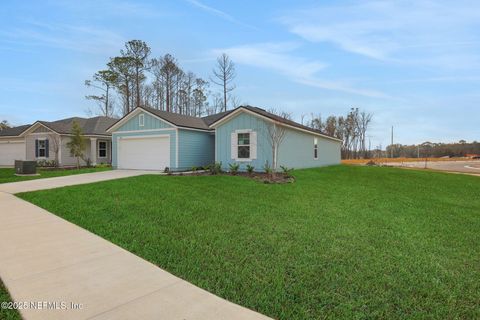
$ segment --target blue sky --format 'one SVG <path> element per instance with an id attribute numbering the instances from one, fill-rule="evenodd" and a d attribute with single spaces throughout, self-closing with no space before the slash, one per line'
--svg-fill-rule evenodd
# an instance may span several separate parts
<path id="1" fill-rule="evenodd" d="M 200 0 L 158 1 L 15 1 L 3 0 L 0 7 L 0 119 L 6 119 L 15 124 L 31 123 L 36 120 L 53 120 L 73 115 L 84 116 L 91 103 L 83 98 L 92 92 L 82 84 L 96 71 L 103 68 L 109 57 L 117 55 L 126 40 L 139 39 L 146 41 L 151 47 L 154 57 L 172 52 L 184 68 L 208 79 L 216 57 L 221 52 L 228 53 L 237 66 L 236 93 L 241 102 L 265 108 L 275 108 L 291 112 L 298 121 L 302 115 L 319 114 L 323 116 L 346 114 L 351 107 L 358 107 L 374 114 L 374 121 L 369 134 L 372 146 L 389 144 L 390 126 L 395 126 L 395 140 L 403 144 L 430 141 L 480 140 L 480 1 L 222 1 Z"/>

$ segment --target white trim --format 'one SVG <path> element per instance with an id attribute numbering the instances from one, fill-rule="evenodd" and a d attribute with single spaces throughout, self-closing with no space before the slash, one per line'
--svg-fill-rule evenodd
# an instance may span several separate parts
<path id="1" fill-rule="evenodd" d="M 60 134 L 59 133 L 45 125 L 38 121 L 36 121 L 36 122 L 19 134 L 19 136 L 21 136 L 29 134 L 51 134 L 52 132 L 58 134 Z M 41 126 L 45 128 L 51 132 L 33 133 L 29 133 L 29 131 L 33 131 L 36 127 Z"/>
<path id="2" fill-rule="evenodd" d="M 210 127 L 214 127 L 215 128 L 222 123 L 235 116 L 239 113 L 241 112 L 245 112 L 253 115 L 263 119 L 269 122 L 276 123 L 280 124 L 279 125 L 287 127 L 296 130 L 319 136 L 324 138 L 333 140 L 339 142 L 343 142 L 342 140 L 318 133 L 308 130 L 304 129 L 277 121 L 274 120 L 262 115 L 244 108 L 243 107 L 239 107 L 238 109 L 232 112 L 226 116 L 218 120 L 210 125 Z"/>
<path id="3" fill-rule="evenodd" d="M 179 150 L 179 142 L 178 127 L 176 130 L 175 128 L 176 134 L 175 133 L 176 139 L 176 153 L 175 157 L 176 157 L 175 161 L 176 169 L 178 169 L 178 165 L 179 159 L 178 160 Z"/>
<path id="4" fill-rule="evenodd" d="M 218 160 L 217 151 L 217 128 L 215 128 L 214 146 L 214 151 L 215 153 L 214 160 L 215 164 Z"/>
<path id="5" fill-rule="evenodd" d="M 139 127 L 144 127 L 145 123 L 145 117 L 144 113 L 140 113 L 138 117 L 139 119 Z"/>
<path id="6" fill-rule="evenodd" d="M 178 128 L 160 128 L 158 129 L 148 129 L 136 130 L 122 131 L 118 131 L 111 133 L 113 134 L 117 134 L 134 133 L 153 132 L 158 131 L 167 131 L 169 130 L 174 131 Z"/>
<path id="7" fill-rule="evenodd" d="M 122 125 L 133 117 L 142 112 L 144 112 L 155 118 L 160 120 L 174 127 L 178 127 L 177 126 L 170 122 L 140 107 L 136 107 L 133 111 L 126 115 L 121 119 L 114 124 L 109 128 L 105 131 L 111 133 L 117 128 Z"/>
<path id="8" fill-rule="evenodd" d="M 170 137 L 170 135 L 168 134 L 160 134 L 158 135 L 149 135 L 131 136 L 127 136 L 117 137 L 117 140 L 122 140 L 139 139 L 149 138 L 164 137 Z"/>
<path id="9" fill-rule="evenodd" d="M 236 155 L 237 153 L 237 157 L 232 159 L 238 162 L 250 162 L 254 160 L 255 159 L 251 157 L 252 153 L 252 143 L 251 139 L 252 137 L 251 133 L 254 132 L 252 129 L 238 129 L 234 131 L 236 139 L 236 146 L 235 146 L 237 150 Z M 248 146 L 249 148 L 249 158 L 239 158 L 238 155 L 238 150 L 239 146 Z M 249 135 L 249 144 L 247 145 L 238 145 L 238 134 L 242 134 L 243 133 L 248 133 Z"/>
<path id="10" fill-rule="evenodd" d="M 23 140 L 12 140 L 14 141 L 8 140 L 10 141 L 0 141 L 0 144 L 8 144 L 21 143 L 25 143 L 25 141 Z"/>
<path id="11" fill-rule="evenodd" d="M 97 159 L 108 159 L 108 141 L 106 140 L 97 140 L 96 147 L 97 145 Z M 105 157 L 100 156 L 100 143 L 103 142 L 105 143 L 105 148 L 106 154 L 105 152 Z"/>

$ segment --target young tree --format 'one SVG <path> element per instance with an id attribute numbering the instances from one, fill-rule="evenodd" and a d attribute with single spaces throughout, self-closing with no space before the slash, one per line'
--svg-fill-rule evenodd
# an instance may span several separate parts
<path id="1" fill-rule="evenodd" d="M 113 117 L 114 115 L 113 101 L 110 96 L 111 96 L 110 89 L 117 84 L 118 80 L 118 74 L 110 70 L 101 70 L 93 75 L 93 80 L 86 80 L 85 83 L 86 86 L 95 88 L 104 92 L 100 95 L 87 95 L 85 99 L 97 101 L 99 108 L 99 114 L 108 117 Z"/>
<path id="2" fill-rule="evenodd" d="M 69 149 L 71 156 L 75 157 L 77 160 L 77 169 L 81 168 L 80 167 L 80 159 L 84 159 L 84 154 L 86 147 L 86 142 L 81 128 L 78 122 L 74 121 L 73 123 L 72 130 L 72 135 L 71 139 L 67 144 L 67 148 Z"/>
<path id="3" fill-rule="evenodd" d="M 58 134 L 51 132 L 48 135 L 49 144 L 49 148 L 54 152 L 55 158 L 55 167 L 58 167 L 59 165 L 59 153 L 61 146 L 61 142 L 60 137 Z"/>
<path id="4" fill-rule="evenodd" d="M 276 121 L 267 125 L 267 137 L 270 145 L 272 149 L 272 173 L 275 174 L 277 170 L 278 164 L 278 155 L 279 149 L 284 139 L 286 131 L 285 127 L 280 124 L 280 123 Z"/>
<path id="5" fill-rule="evenodd" d="M 144 41 L 138 40 L 130 40 L 125 45 L 125 49 L 120 51 L 123 58 L 124 57 L 131 59 L 131 64 L 133 71 L 133 79 L 135 91 L 135 107 L 138 107 L 142 105 L 141 100 L 141 87 L 142 83 L 146 78 L 144 72 L 151 68 L 152 64 L 149 58 L 151 51 L 150 47 Z"/>
<path id="6" fill-rule="evenodd" d="M 211 79 L 212 82 L 222 87 L 223 93 L 223 111 L 227 111 L 227 107 L 228 93 L 235 89 L 235 85 L 232 84 L 232 82 L 236 76 L 235 67 L 233 62 L 226 53 L 224 53 L 218 57 L 216 65 L 213 71 L 213 79 Z"/>

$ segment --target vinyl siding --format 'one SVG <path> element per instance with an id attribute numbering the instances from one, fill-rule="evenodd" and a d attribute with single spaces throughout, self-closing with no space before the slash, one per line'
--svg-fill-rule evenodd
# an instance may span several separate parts
<path id="1" fill-rule="evenodd" d="M 236 162 L 240 164 L 240 170 L 245 170 L 247 163 L 255 167 L 255 171 L 262 171 L 267 160 L 271 165 L 272 159 L 271 147 L 267 140 L 268 132 L 268 128 L 265 121 L 258 117 L 242 112 L 233 118 L 222 124 L 216 128 L 216 161 L 222 163 L 222 167 L 225 171 L 229 169 L 229 164 Z M 231 158 L 231 133 L 237 130 L 242 130 L 244 129 L 250 129 L 257 132 L 257 158 L 250 161 L 236 161 Z"/>
<path id="2" fill-rule="evenodd" d="M 129 120 L 116 130 L 116 132 L 121 131 L 129 131 L 148 130 L 155 129 L 174 128 L 170 124 L 148 114 L 144 112 L 141 112 Z M 144 116 L 144 126 L 139 126 L 139 117 L 142 113 Z"/>
<path id="3" fill-rule="evenodd" d="M 193 167 L 205 166 L 214 162 L 215 148 L 215 138 L 213 133 L 188 130 L 179 129 L 178 132 L 179 143 L 178 144 L 179 150 L 178 154 L 179 160 L 178 170 L 189 170 Z"/>
<path id="4" fill-rule="evenodd" d="M 259 117 L 243 112 L 217 127 L 216 132 L 216 162 L 222 162 L 223 170 L 228 170 L 230 163 L 236 162 L 240 164 L 240 169 L 244 171 L 247 164 L 253 165 L 256 171 L 262 171 L 266 162 L 272 165 L 272 152 L 268 132 L 268 125 L 266 121 Z M 330 139 L 293 129 L 286 128 L 285 137 L 279 148 L 279 153 L 278 166 L 282 165 L 295 168 L 303 168 L 316 167 L 336 164 L 340 164 L 340 149 L 341 143 Z M 250 129 L 257 132 L 257 158 L 250 161 L 236 161 L 231 158 L 231 133 L 241 129 Z M 315 136 L 318 140 L 318 159 L 314 159 L 313 146 Z"/>
<path id="5" fill-rule="evenodd" d="M 283 141 L 279 148 L 279 165 L 296 168 L 306 168 L 315 167 L 338 164 L 340 163 L 340 143 L 330 139 L 324 138 L 292 129 L 287 129 L 284 140 Z M 314 160 L 314 138 L 317 137 L 318 153 L 318 158 Z"/>

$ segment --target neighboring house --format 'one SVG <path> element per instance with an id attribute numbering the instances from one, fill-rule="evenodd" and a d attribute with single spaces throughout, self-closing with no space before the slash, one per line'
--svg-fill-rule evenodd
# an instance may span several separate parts
<path id="1" fill-rule="evenodd" d="M 139 106 L 106 130 L 112 134 L 112 164 L 115 168 L 129 169 L 161 170 L 168 168 L 173 171 L 189 170 L 193 167 L 199 167 L 220 161 L 224 170 L 228 170 L 230 163 L 239 163 L 241 170 L 245 170 L 247 164 L 254 166 L 256 171 L 261 171 L 267 162 L 272 165 L 272 147 L 268 132 L 269 126 L 275 125 L 285 129 L 285 136 L 278 149 L 278 165 L 296 168 L 316 167 L 340 163 L 340 151 L 342 141 L 321 132 L 275 115 L 259 108 L 248 106 L 242 106 L 233 110 L 201 118 L 182 115 Z"/>
<path id="2" fill-rule="evenodd" d="M 85 165 L 88 158 L 92 164 L 111 162 L 111 134 L 106 132 L 106 129 L 116 122 L 116 119 L 105 117 L 82 118 L 76 117 L 66 119 L 50 122 L 42 121 L 38 121 L 31 125 L 27 125 L 5 129 L 0 132 L 0 165 L 5 166 L 14 166 L 14 160 L 44 160 L 49 161 L 54 160 L 58 161 L 59 166 L 72 166 L 76 165 L 76 158 L 71 156 L 67 144 L 70 140 L 73 123 L 75 120 L 80 126 L 86 139 L 85 159 L 81 161 L 81 165 Z"/>

